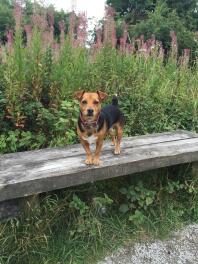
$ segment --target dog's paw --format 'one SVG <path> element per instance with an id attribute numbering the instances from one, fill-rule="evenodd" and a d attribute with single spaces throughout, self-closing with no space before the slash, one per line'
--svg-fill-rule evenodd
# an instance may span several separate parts
<path id="1" fill-rule="evenodd" d="M 94 164 L 93 163 L 93 158 L 91 157 L 87 157 L 86 161 L 85 159 L 85 164 L 90 165 Z"/>
<path id="2" fill-rule="evenodd" d="M 115 149 L 114 152 L 115 155 L 119 155 L 121 152 L 121 150 L 119 149 Z"/>
<path id="3" fill-rule="evenodd" d="M 93 164 L 97 166 L 101 165 L 100 164 L 100 162 L 99 158 L 94 157 L 93 160 Z"/>

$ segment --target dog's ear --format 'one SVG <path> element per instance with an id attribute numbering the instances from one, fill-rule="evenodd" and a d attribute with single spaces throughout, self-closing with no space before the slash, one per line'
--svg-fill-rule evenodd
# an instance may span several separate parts
<path id="1" fill-rule="evenodd" d="M 83 94 L 86 92 L 83 90 L 79 90 L 81 91 L 77 91 L 74 95 L 74 98 L 78 100 L 79 102 L 83 96 Z"/>
<path id="2" fill-rule="evenodd" d="M 101 101 L 105 100 L 105 99 L 108 95 L 104 92 L 101 91 L 97 91 L 97 93 Z"/>

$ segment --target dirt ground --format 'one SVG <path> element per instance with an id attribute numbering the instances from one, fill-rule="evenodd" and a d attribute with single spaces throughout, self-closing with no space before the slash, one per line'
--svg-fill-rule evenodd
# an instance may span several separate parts
<path id="1" fill-rule="evenodd" d="M 97 264 L 198 264 L 198 224 L 186 226 L 183 230 L 173 233 L 170 239 L 162 241 L 158 240 L 142 243 L 137 243 L 131 246 L 121 248 L 110 256 L 108 256 L 102 261 Z"/>

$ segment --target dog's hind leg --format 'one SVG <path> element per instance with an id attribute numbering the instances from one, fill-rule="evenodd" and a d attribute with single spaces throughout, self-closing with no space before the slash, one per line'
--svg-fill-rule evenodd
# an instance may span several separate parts
<path id="1" fill-rule="evenodd" d="M 116 155 L 120 154 L 121 150 L 121 147 L 120 146 L 123 133 L 123 128 L 121 124 L 120 123 L 116 123 L 115 126 L 116 134 L 115 149 L 114 154 Z"/>
<path id="2" fill-rule="evenodd" d="M 109 129 L 109 134 L 111 138 L 111 145 L 115 145 L 116 141 L 115 137 L 115 133 L 113 129 L 111 129 L 113 128 Z"/>

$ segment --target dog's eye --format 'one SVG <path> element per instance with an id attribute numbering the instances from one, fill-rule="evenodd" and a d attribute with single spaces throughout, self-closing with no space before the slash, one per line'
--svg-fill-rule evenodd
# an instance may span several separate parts
<path id="1" fill-rule="evenodd" d="M 100 103 L 98 101 L 94 101 L 94 104 L 97 105 Z"/>
<path id="2" fill-rule="evenodd" d="M 83 99 L 82 104 L 86 105 L 84 104 L 87 104 L 87 102 L 88 101 L 84 100 Z"/>

